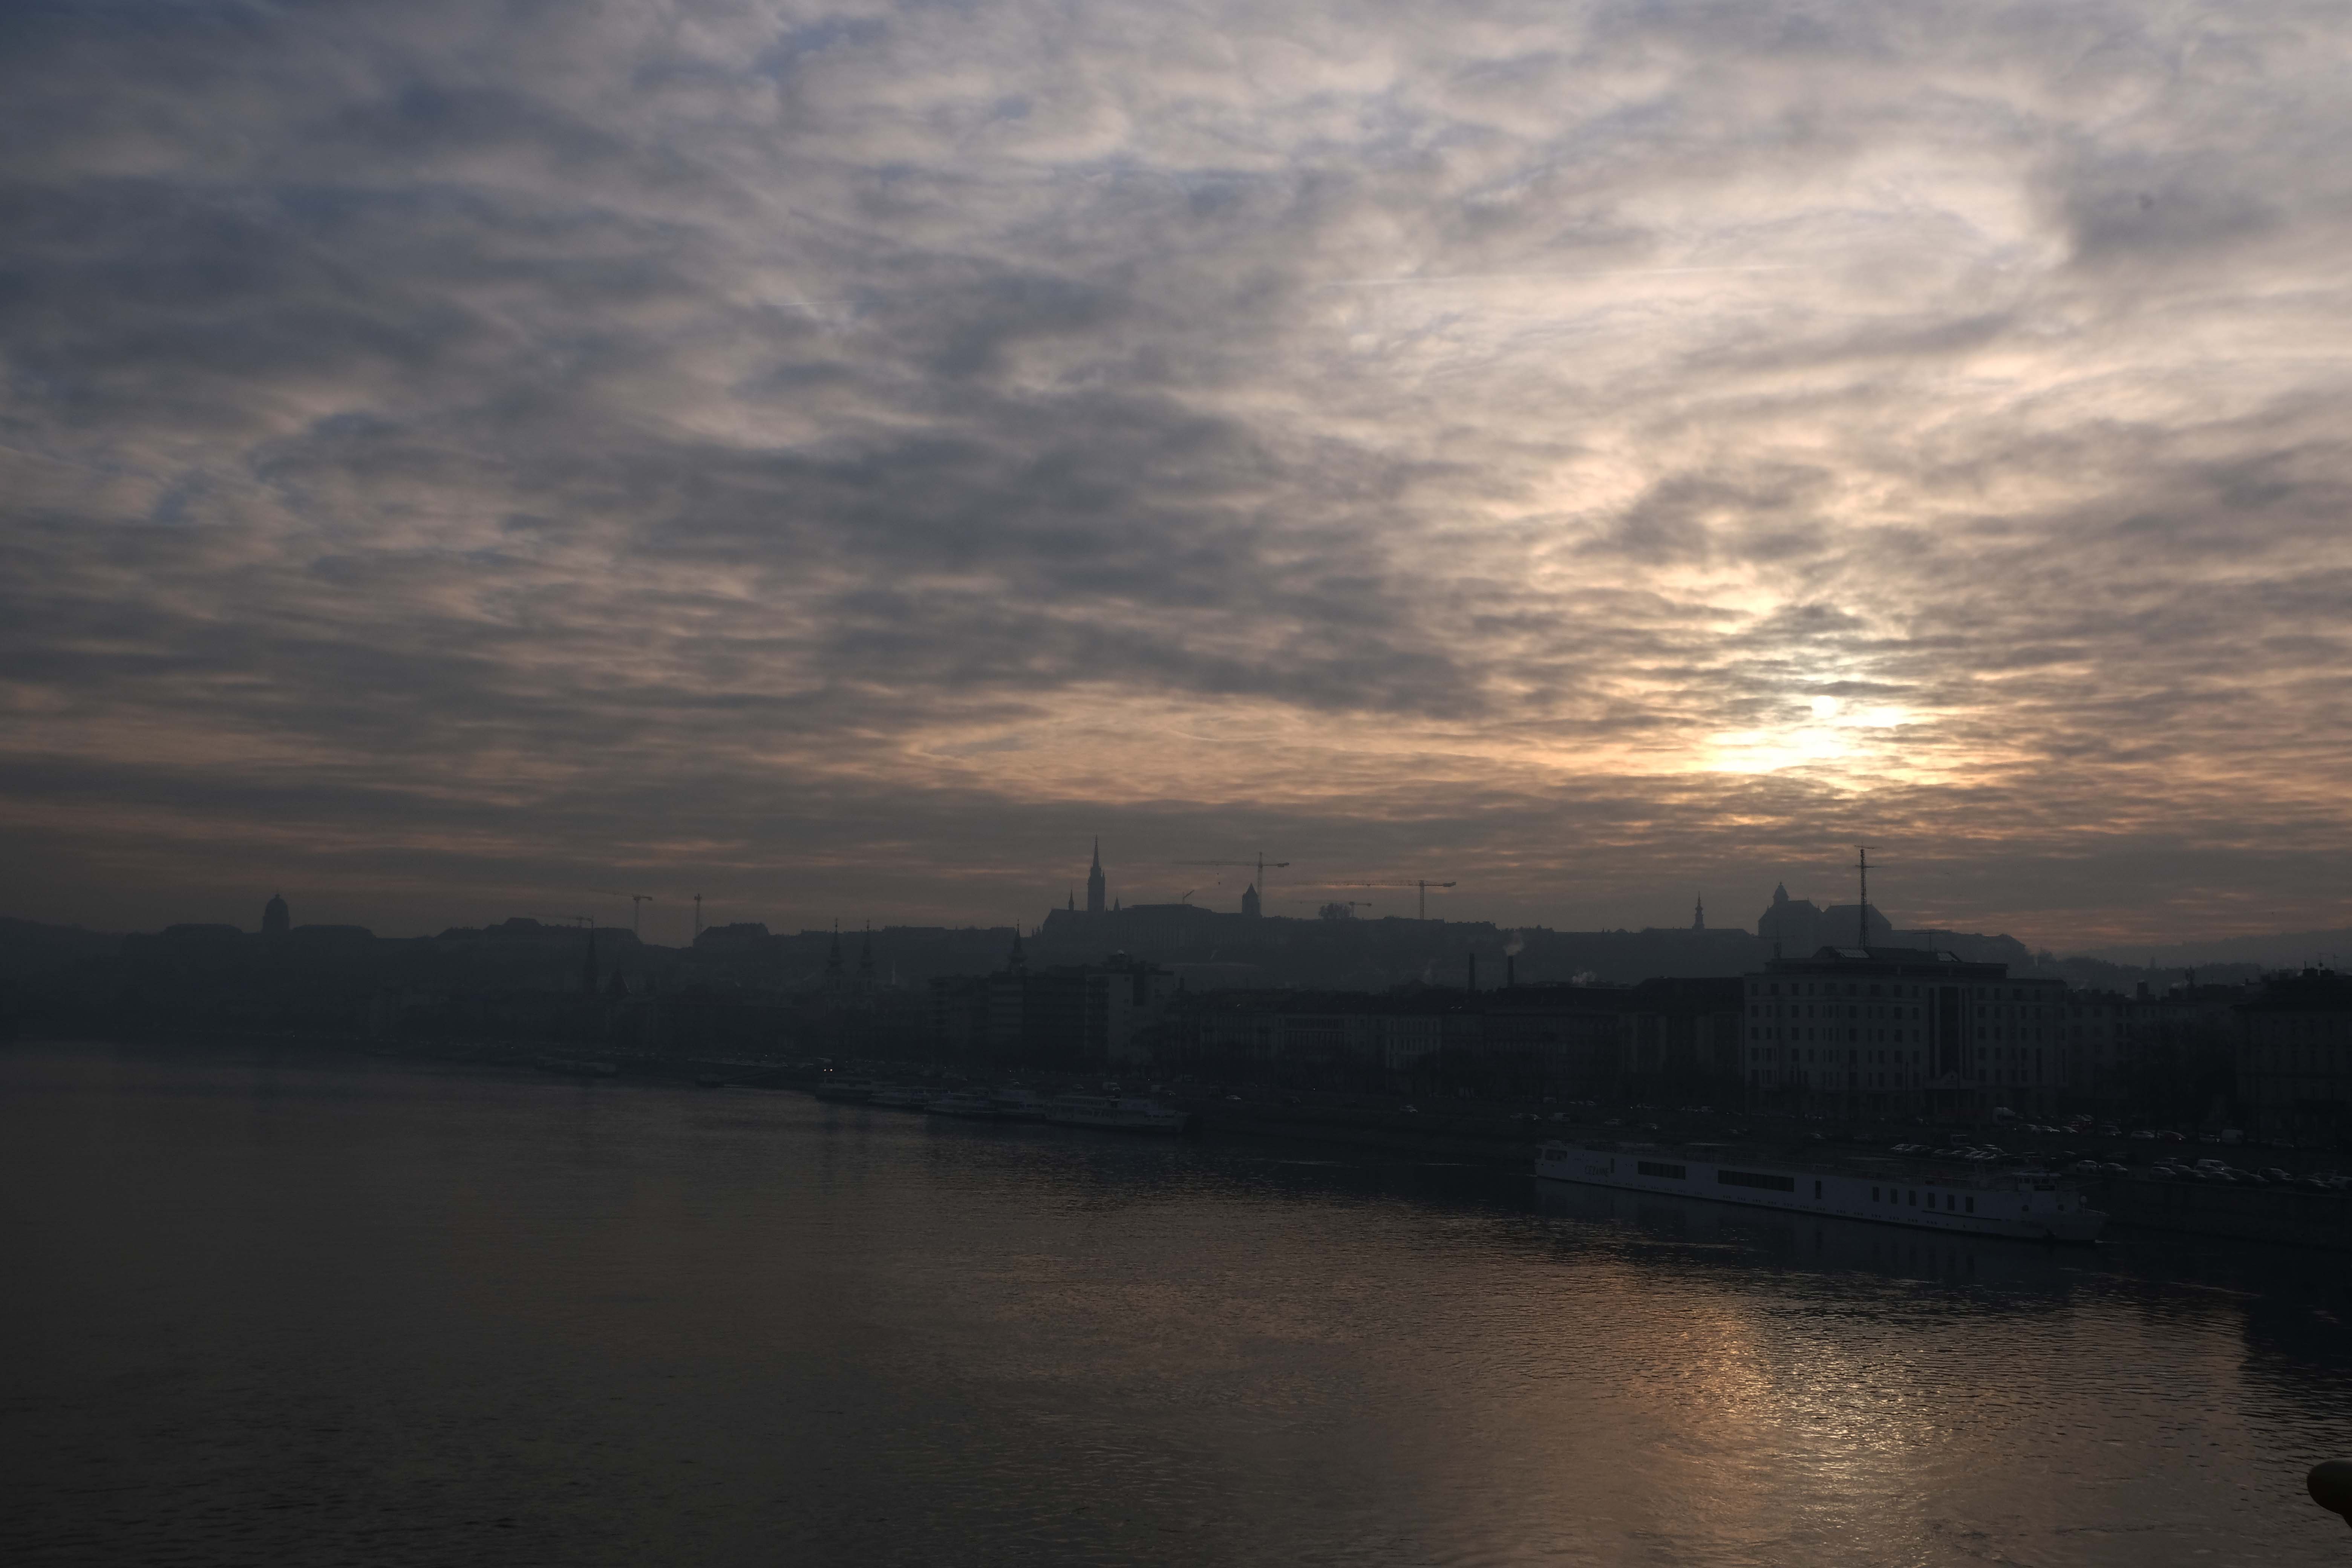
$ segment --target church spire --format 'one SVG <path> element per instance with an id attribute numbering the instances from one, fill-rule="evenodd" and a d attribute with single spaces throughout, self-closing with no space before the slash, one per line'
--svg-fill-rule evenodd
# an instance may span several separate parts
<path id="1" fill-rule="evenodd" d="M 1087 913 L 1091 916 L 1100 916 L 1106 912 L 1106 880 L 1100 859 L 1099 840 L 1098 837 L 1094 841 L 1093 857 L 1087 882 L 1088 890 Z"/>

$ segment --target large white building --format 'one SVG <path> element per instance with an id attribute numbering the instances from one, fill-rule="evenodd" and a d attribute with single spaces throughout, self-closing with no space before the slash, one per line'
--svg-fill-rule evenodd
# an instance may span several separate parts
<path id="1" fill-rule="evenodd" d="M 2022 1113 L 2050 1110 L 2072 1080 L 2063 981 L 2010 976 L 2004 964 L 1965 962 L 1948 952 L 1919 949 L 1823 947 L 1809 958 L 1775 960 L 1743 980 L 1746 1010 L 1745 1082 L 1756 1101 L 1823 1106 L 1862 1114 L 1979 1114 L 2003 1105 Z"/>

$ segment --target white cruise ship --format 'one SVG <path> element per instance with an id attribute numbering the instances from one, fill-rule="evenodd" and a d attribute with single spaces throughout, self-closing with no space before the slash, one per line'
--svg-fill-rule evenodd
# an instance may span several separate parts
<path id="1" fill-rule="evenodd" d="M 2084 1243 L 2095 1240 L 2107 1216 L 2089 1207 L 2080 1190 L 2046 1173 L 2025 1171 L 1980 1172 L 1946 1168 L 1922 1169 L 1892 1161 L 1839 1165 L 1756 1155 L 1722 1144 L 1655 1145 L 1634 1143 L 1588 1146 L 1555 1141 L 1539 1148 L 1535 1174 L 1548 1180 L 1695 1197 L 1772 1209 L 1984 1236 Z"/>

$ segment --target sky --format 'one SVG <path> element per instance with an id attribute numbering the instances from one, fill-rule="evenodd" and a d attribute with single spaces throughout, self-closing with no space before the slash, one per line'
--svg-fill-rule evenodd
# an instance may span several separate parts
<path id="1" fill-rule="evenodd" d="M 2057 949 L 2352 924 L 2352 16 L 2339 2 L 1216 4 L 26 4 L 0 29 L 0 912 L 117 929 L 257 917 L 264 898 L 389 933 L 646 906 L 648 936 L 708 922 L 1028 923 L 1067 896 L 1099 834 L 1115 897 L 1233 907 L 1253 873 L 1177 862 L 1277 858 L 1270 912 L 1307 914 L 1346 884 L 1454 879 L 1431 913 L 1565 928 L 1752 923 L 1774 886 L 1850 899 L 1854 845 L 1873 847 L 1873 898 L 1899 923 L 2004 931 Z M 1364 914 L 1412 913 L 1412 892 L 1380 888 Z"/>

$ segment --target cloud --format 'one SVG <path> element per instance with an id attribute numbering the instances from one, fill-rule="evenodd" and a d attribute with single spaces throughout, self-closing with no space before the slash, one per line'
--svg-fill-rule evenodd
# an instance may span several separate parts
<path id="1" fill-rule="evenodd" d="M 18 9 L 0 44 L 0 825 L 34 868 L 26 895 L 105 924 L 241 910 L 247 881 L 309 879 L 359 919 L 429 927 L 630 869 L 739 891 L 781 925 L 842 909 L 1003 921 L 1060 885 L 1054 847 L 1123 827 L 1158 860 L 1280 834 L 1306 858 L 1370 875 L 1457 873 L 1497 920 L 1619 924 L 1675 920 L 1695 878 L 1759 889 L 1865 832 L 1909 855 L 1923 921 L 2102 937 L 2176 935 L 2204 899 L 2222 922 L 2343 924 L 2347 597 L 2344 95 L 2352 33 L 2331 8 L 2278 0 L 2191 16 L 2126 5 L 1481 4 L 1447 9 L 695 4 L 675 7 L 126 5 Z"/>

